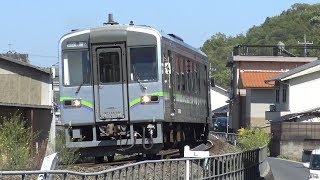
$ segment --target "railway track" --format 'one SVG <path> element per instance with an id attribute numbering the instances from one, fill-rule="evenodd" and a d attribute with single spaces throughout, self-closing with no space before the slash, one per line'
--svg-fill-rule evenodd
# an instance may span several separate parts
<path id="1" fill-rule="evenodd" d="M 148 160 L 153 159 L 169 159 L 180 158 L 184 156 L 180 154 L 179 149 L 169 149 L 167 150 L 163 150 L 159 152 L 156 156 L 152 156 L 152 158 L 148 157 L 149 156 L 145 157 L 141 155 L 137 155 L 123 158 L 124 159 L 120 159 L 110 162 L 103 162 L 98 164 L 92 163 L 94 162 L 90 163 L 86 162 L 87 163 L 81 163 L 68 166 L 73 169 L 73 168 L 77 169 L 77 167 L 82 168 L 95 168 L 99 167 L 100 168 L 106 167 L 119 166 L 134 163 L 140 161 Z M 199 151 L 205 151 L 209 150 L 212 146 L 211 140 L 210 142 L 209 140 L 207 144 L 201 144 L 198 146 L 190 150 Z"/>
<path id="2" fill-rule="evenodd" d="M 123 160 L 118 160 L 110 162 L 103 162 L 98 164 L 92 163 L 81 163 L 72 165 L 70 166 L 74 166 L 90 168 L 100 166 L 98 167 L 109 166 L 119 166 L 127 164 L 129 164 L 137 162 L 137 160 L 135 159 L 121 159 Z"/>
<path id="3" fill-rule="evenodd" d="M 145 157 L 141 155 L 130 156 L 129 158 L 125 158 L 116 160 L 111 162 L 104 162 L 96 164 L 97 163 L 89 162 L 81 163 L 70 165 L 68 166 L 77 168 L 75 167 L 90 168 L 99 167 L 118 166 L 134 163 L 140 161 L 148 160 L 153 159 L 162 159 L 177 158 L 182 157 L 180 154 L 178 149 L 171 149 L 167 150 L 164 150 L 155 156 L 151 157 Z"/>

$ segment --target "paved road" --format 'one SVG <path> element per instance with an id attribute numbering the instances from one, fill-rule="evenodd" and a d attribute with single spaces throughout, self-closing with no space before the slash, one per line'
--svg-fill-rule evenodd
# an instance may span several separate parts
<path id="1" fill-rule="evenodd" d="M 304 180 L 308 179 L 309 172 L 307 168 L 304 167 L 302 163 L 298 162 L 289 161 L 280 159 L 274 158 L 269 157 L 267 160 L 272 171 L 274 178 L 274 180 Z"/>

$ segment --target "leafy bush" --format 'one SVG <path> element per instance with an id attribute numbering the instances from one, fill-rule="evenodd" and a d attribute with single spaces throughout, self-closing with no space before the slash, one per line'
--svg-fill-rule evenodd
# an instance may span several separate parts
<path id="1" fill-rule="evenodd" d="M 0 169 L 16 169 L 29 168 L 31 164 L 32 158 L 30 154 L 31 147 L 30 142 L 35 137 L 30 137 L 31 129 L 26 127 L 25 122 L 20 119 L 21 115 L 16 113 L 11 117 L 0 117 L 0 122 L 2 122 L 0 125 Z"/>
<path id="2" fill-rule="evenodd" d="M 246 129 L 242 128 L 238 130 L 239 135 L 239 146 L 244 150 L 250 150 L 258 148 L 268 144 L 269 143 L 271 138 L 269 133 L 268 133 L 263 129 L 256 128 L 254 129 Z"/>
<path id="3" fill-rule="evenodd" d="M 75 163 L 75 161 L 79 158 L 80 154 L 78 152 L 78 148 L 67 148 L 66 145 L 66 138 L 63 130 L 58 130 L 56 136 L 56 149 L 58 153 L 59 161 L 62 164 L 67 165 Z"/>

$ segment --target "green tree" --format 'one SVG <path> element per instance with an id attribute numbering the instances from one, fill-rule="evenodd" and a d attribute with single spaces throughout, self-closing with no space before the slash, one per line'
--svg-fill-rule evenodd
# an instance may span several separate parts
<path id="1" fill-rule="evenodd" d="M 211 75 L 214 77 L 215 81 L 216 84 L 224 88 L 228 89 L 230 85 L 230 79 L 231 75 L 230 71 L 228 67 L 226 67 L 227 61 L 227 57 L 231 55 L 232 49 L 236 44 L 242 44 L 244 41 L 244 37 L 243 35 L 239 35 L 235 37 L 230 37 L 232 36 L 227 37 L 224 33 L 218 33 L 214 35 L 208 40 L 207 40 L 201 48 L 202 51 L 207 54 L 212 67 L 211 71 Z"/>
<path id="2" fill-rule="evenodd" d="M 245 44 L 256 45 L 276 45 L 280 41 L 284 42 L 286 46 L 287 45 L 298 45 L 297 42 L 303 40 L 304 34 L 306 34 L 309 40 L 313 40 L 314 44 L 319 45 L 320 41 L 320 31 L 318 27 L 320 26 L 320 3 L 312 5 L 306 4 L 301 4 L 297 3 L 297 4 L 292 5 L 290 9 L 283 11 L 280 15 L 272 17 L 267 17 L 264 23 L 259 26 L 254 26 L 248 30 L 245 40 Z"/>

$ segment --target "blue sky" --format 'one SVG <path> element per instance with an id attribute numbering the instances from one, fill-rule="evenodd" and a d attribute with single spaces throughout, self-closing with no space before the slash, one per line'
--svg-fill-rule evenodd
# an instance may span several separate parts
<path id="1" fill-rule="evenodd" d="M 245 34 L 250 27 L 263 23 L 266 18 L 278 15 L 295 3 L 304 3 L 313 4 L 319 2 L 315 0 L 222 0 L 204 0 L 200 1 L 180 0 L 175 1 L 163 0 L 159 1 L 143 0 L 128 1 L 120 0 L 56 0 L 52 1 L 34 0 L 23 1 L 19 0 L 8 0 L 1 3 L 0 20 L 1 18 L 0 35 L 0 53 L 4 53 L 9 50 L 13 50 L 20 53 L 28 53 L 31 64 L 39 66 L 49 66 L 58 62 L 58 42 L 61 36 L 73 29 L 79 29 L 99 26 L 106 21 L 108 13 L 113 13 L 116 21 L 122 24 L 127 24 L 132 20 L 136 24 L 148 25 L 168 33 L 173 33 L 183 38 L 185 42 L 197 48 L 201 47 L 205 41 L 217 32 L 221 32 L 233 36 L 241 33 Z M 8 44 L 12 44 L 11 49 Z"/>

